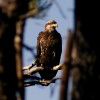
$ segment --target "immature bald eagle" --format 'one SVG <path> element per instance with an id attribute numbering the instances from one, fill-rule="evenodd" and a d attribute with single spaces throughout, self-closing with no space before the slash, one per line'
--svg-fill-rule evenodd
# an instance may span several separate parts
<path id="1" fill-rule="evenodd" d="M 46 22 L 44 31 L 40 32 L 37 38 L 37 49 L 36 47 L 37 51 L 37 67 L 40 66 L 44 67 L 44 70 L 40 71 L 39 73 L 41 77 L 41 79 L 49 80 L 56 76 L 57 71 L 53 71 L 52 68 L 52 67 L 57 65 L 59 64 L 62 50 L 62 39 L 60 33 L 57 32 L 55 28 L 58 26 L 56 21 L 52 20 L 50 20 Z"/>

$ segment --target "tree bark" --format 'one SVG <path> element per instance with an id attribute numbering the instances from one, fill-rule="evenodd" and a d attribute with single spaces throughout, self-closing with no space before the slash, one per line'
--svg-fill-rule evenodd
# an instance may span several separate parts
<path id="1" fill-rule="evenodd" d="M 66 49 L 65 54 L 64 63 L 62 67 L 62 78 L 60 88 L 60 99 L 58 100 L 67 100 L 67 96 L 68 86 L 68 82 L 70 69 L 71 65 L 70 67 L 71 63 L 70 65 L 71 60 L 72 46 L 72 39 L 73 35 L 72 37 L 72 31 L 70 30 L 69 29 L 66 43 Z"/>
<path id="2" fill-rule="evenodd" d="M 100 96 L 98 91 L 100 90 L 100 77 L 99 79 L 100 73 L 100 60 L 99 62 L 100 55 L 99 42 L 100 44 L 99 33 L 99 28 L 97 24 L 97 23 L 99 24 L 98 20 L 99 20 L 98 14 L 99 8 L 97 8 L 98 2 L 96 1 L 76 0 L 76 4 L 75 17 L 76 17 L 75 21 L 75 29 L 74 40 L 73 41 L 74 47 L 72 48 L 76 49 L 76 59 L 72 58 L 72 74 L 71 74 L 73 78 L 73 87 L 72 100 L 97 100 L 97 98 L 100 99 Z M 96 5 L 95 7 L 93 6 Z"/>
<path id="3" fill-rule="evenodd" d="M 22 59 L 21 54 L 22 56 L 21 49 L 22 35 L 20 35 L 20 43 L 16 45 L 18 45 L 19 49 L 20 47 L 19 53 L 15 47 L 14 40 L 14 39 L 17 33 L 16 32 L 16 28 L 17 18 L 13 16 L 14 17 L 8 17 L 4 12 L 3 14 L 1 10 L 0 12 L 0 100 L 18 100 L 19 97 L 21 99 L 19 100 L 23 100 L 24 98 L 24 93 L 23 84 L 21 66 L 22 68 Z M 19 61 L 16 60 L 20 59 L 19 60 Z"/>

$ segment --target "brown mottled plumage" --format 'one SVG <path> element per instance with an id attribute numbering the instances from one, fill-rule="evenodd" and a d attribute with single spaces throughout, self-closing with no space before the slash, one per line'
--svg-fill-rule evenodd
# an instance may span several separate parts
<path id="1" fill-rule="evenodd" d="M 51 79 L 56 76 L 57 71 L 53 71 L 52 68 L 52 67 L 57 65 L 59 64 L 62 50 L 62 42 L 61 35 L 57 32 L 55 28 L 56 28 L 57 24 L 54 20 L 50 20 L 46 23 L 45 28 L 45 30 L 39 33 L 37 40 L 37 66 L 41 66 L 44 67 L 44 70 L 40 71 L 39 73 L 42 79 Z"/>

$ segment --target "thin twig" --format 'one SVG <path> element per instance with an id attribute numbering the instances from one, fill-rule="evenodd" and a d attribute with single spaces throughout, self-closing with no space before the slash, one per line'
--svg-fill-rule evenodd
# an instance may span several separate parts
<path id="1" fill-rule="evenodd" d="M 61 15 L 65 20 L 66 16 L 63 11 L 63 10 L 60 5 L 58 1 L 56 0 L 54 0 L 55 4 L 57 7 Z"/>
<path id="2" fill-rule="evenodd" d="M 31 65 L 25 66 L 24 65 L 23 70 L 27 70 L 31 68 L 36 65 L 36 61 L 37 60 L 33 61 Z"/>

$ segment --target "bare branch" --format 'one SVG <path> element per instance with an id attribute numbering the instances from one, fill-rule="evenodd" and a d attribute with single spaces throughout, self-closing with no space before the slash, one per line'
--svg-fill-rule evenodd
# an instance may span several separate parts
<path id="1" fill-rule="evenodd" d="M 34 67 L 33 66 L 36 64 L 36 61 L 33 61 L 33 63 L 31 65 L 23 67 L 23 70 L 28 70 L 25 74 L 31 75 L 32 74 L 38 72 L 42 70 L 44 70 L 44 68 L 40 66 L 36 67 Z M 52 70 L 57 71 L 55 70 L 60 70 L 63 65 L 64 64 L 60 64 L 58 65 L 53 67 Z M 32 67 L 33 67 L 33 68 L 30 68 Z"/>
<path id="2" fill-rule="evenodd" d="M 66 16 L 63 11 L 58 1 L 56 0 L 54 0 L 55 4 L 57 7 L 61 15 L 65 20 Z"/>
<path id="3" fill-rule="evenodd" d="M 39 12 L 39 8 L 35 9 L 33 9 L 27 12 L 27 13 L 20 16 L 19 15 L 19 19 L 23 19 L 29 17 L 31 17 L 35 15 Z"/>
<path id="4" fill-rule="evenodd" d="M 26 87 L 31 86 L 36 84 L 44 86 L 47 86 L 51 83 L 56 83 L 54 82 L 58 80 L 62 78 L 55 78 L 51 80 L 36 80 L 29 82 L 24 82 L 24 87 Z"/>
<path id="5" fill-rule="evenodd" d="M 35 47 L 31 47 L 27 45 L 24 43 L 22 43 L 22 47 L 29 51 L 32 55 L 33 56 L 32 59 L 35 58 L 36 58 L 36 54 L 35 51 L 36 47 L 34 46 Z"/>
<path id="6" fill-rule="evenodd" d="M 39 13 L 43 12 L 41 13 L 43 13 L 44 10 L 48 10 L 51 6 L 52 4 L 52 0 L 50 3 L 49 1 L 49 5 L 46 1 L 43 5 L 39 6 L 34 7 L 36 8 L 33 7 L 28 10 L 28 12 L 26 12 L 26 13 L 19 16 L 19 19 L 24 19 L 30 17 L 36 17 L 37 16 L 38 18 Z M 41 17 L 43 17 L 42 15 Z M 45 15 L 45 14 L 44 13 L 44 15 Z"/>
<path id="7" fill-rule="evenodd" d="M 59 65 L 53 67 L 53 70 L 60 70 L 62 68 L 63 64 L 59 64 Z"/>
<path id="8" fill-rule="evenodd" d="M 36 61 L 37 60 L 33 61 L 31 65 L 25 66 L 24 65 L 23 70 L 28 70 L 34 66 L 36 65 Z"/>
<path id="9" fill-rule="evenodd" d="M 39 71 L 44 69 L 44 68 L 40 66 L 41 67 L 34 67 L 26 72 L 25 74 L 27 74 L 31 75 L 33 73 L 39 72 Z"/>

